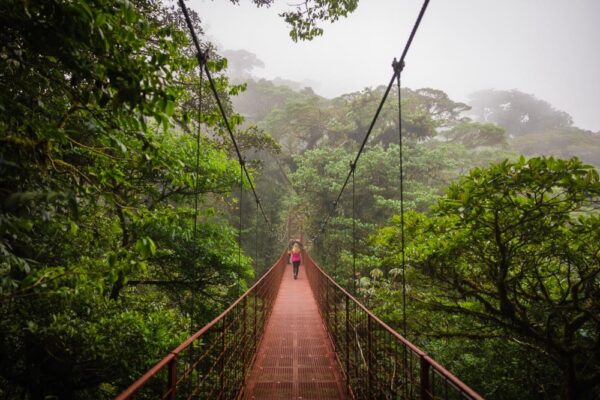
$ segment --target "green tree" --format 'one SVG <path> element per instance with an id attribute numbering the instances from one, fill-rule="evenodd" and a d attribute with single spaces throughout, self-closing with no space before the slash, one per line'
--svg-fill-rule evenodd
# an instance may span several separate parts
<path id="1" fill-rule="evenodd" d="M 0 343 L 0 396 L 7 398 L 112 398 L 185 336 L 195 307 L 199 324 L 212 316 L 252 278 L 248 257 L 238 258 L 236 235 L 221 213 L 239 173 L 239 168 L 219 140 L 202 139 L 198 175 L 195 170 L 196 140 L 191 134 L 199 122 L 190 120 L 198 105 L 195 61 L 186 36 L 156 2 L 81 1 L 69 2 L 56 1 L 6 2 L 1 3 L 0 94 Z M 239 90 L 218 73 L 226 63 L 217 58 L 208 65 L 214 71 L 219 92 L 229 95 Z M 218 135 L 221 122 L 213 102 L 205 98 L 203 123 Z M 194 197 L 199 193 L 206 210 L 199 215 L 199 234 L 194 235 Z M 248 134 L 244 143 L 252 147 L 260 135 Z"/>
<path id="2" fill-rule="evenodd" d="M 295 41 L 299 39 L 304 40 L 310 40 L 323 34 L 323 29 L 318 26 L 318 22 L 323 21 L 335 22 L 341 17 L 345 17 L 354 11 L 358 5 L 358 0 L 344 0 L 340 1 L 324 0 L 310 0 L 296 6 L 296 11 L 287 11 L 281 14 L 287 23 L 291 25 L 290 37 Z"/>
<path id="3" fill-rule="evenodd" d="M 340 252 L 349 251 L 352 246 L 352 216 L 356 217 L 357 249 L 359 253 L 367 253 L 367 239 L 379 225 L 385 224 L 392 215 L 400 212 L 399 191 L 398 145 L 391 145 L 386 148 L 380 144 L 367 149 L 360 159 L 355 173 L 354 208 L 353 213 L 352 184 L 351 180 L 338 203 L 335 214 L 330 215 L 335 200 L 349 172 L 349 165 L 356 155 L 353 149 L 321 147 L 294 157 L 298 168 L 290 174 L 290 179 L 299 197 L 297 208 L 305 211 L 305 230 L 309 236 L 319 236 L 319 260 L 325 268 L 337 269 L 337 265 L 341 265 L 340 272 L 341 282 L 345 282 L 350 275 L 347 269 L 353 263 L 341 262 Z M 417 144 L 411 141 L 404 149 L 405 164 L 404 197 L 406 209 L 425 211 L 442 195 L 445 188 L 474 162 L 485 165 L 496 156 L 496 152 L 478 154 L 479 160 L 473 160 L 463 146 L 436 141 Z M 362 276 L 369 276 L 372 264 L 367 258 L 358 263 L 358 273 Z M 321 232 L 321 223 L 329 217 L 325 232 Z"/>
<path id="4" fill-rule="evenodd" d="M 428 113 L 435 122 L 437 127 L 448 127 L 453 125 L 462 119 L 462 113 L 471 109 L 464 103 L 452 101 L 447 94 L 441 90 L 429 88 L 422 88 L 416 90 L 404 89 L 403 95 L 407 102 L 407 109 L 411 112 L 419 111 Z"/>
<path id="5" fill-rule="evenodd" d="M 385 91 L 384 87 L 380 86 L 374 89 L 367 88 L 362 91 L 346 94 L 332 100 L 333 109 L 332 113 L 333 117 L 330 122 L 331 130 L 331 142 L 344 144 L 350 140 L 361 143 L 366 134 Z M 438 124 L 431 111 L 436 109 L 435 102 L 432 97 L 418 95 L 410 89 L 402 89 L 403 94 L 402 117 L 403 135 L 408 138 L 423 141 L 427 140 L 436 135 L 436 128 Z M 398 104 L 397 90 L 395 86 L 391 91 L 372 130 L 370 139 L 372 143 L 380 143 L 386 146 L 398 142 Z M 440 122 L 443 114 L 441 111 L 436 116 Z"/>
<path id="6" fill-rule="evenodd" d="M 231 99 L 236 110 L 241 114 L 250 122 L 256 123 L 264 119 L 269 113 L 275 109 L 284 109 L 286 103 L 303 99 L 308 96 L 306 93 L 298 92 L 286 86 L 278 85 L 270 81 L 264 79 L 256 80 L 251 79 L 246 81 L 246 89 Z"/>
<path id="7" fill-rule="evenodd" d="M 519 344 L 524 352 L 533 352 L 536 358 L 546 360 L 563 373 L 560 388 L 548 382 L 538 382 L 538 387 L 550 385 L 549 397 L 561 396 L 571 399 L 593 398 L 598 395 L 598 377 L 600 373 L 600 360 L 597 353 L 600 337 L 598 328 L 600 259 L 599 238 L 600 218 L 596 208 L 600 190 L 597 170 L 574 159 L 565 161 L 551 158 L 521 159 L 515 162 L 506 161 L 484 169 L 476 169 L 449 188 L 447 195 L 439 201 L 432 218 L 426 221 L 408 251 L 412 267 L 434 281 L 428 285 L 431 289 L 423 292 L 415 291 L 413 296 L 434 310 L 463 318 L 465 322 L 452 324 L 446 335 L 468 336 L 467 325 L 481 334 L 498 335 Z"/>
<path id="8" fill-rule="evenodd" d="M 507 136 L 503 128 L 501 128 L 496 125 L 488 123 L 484 124 L 467 121 L 463 121 L 458 124 L 448 131 L 442 134 L 451 140 L 451 141 L 461 143 L 468 148 L 474 148 L 482 146 L 487 146 L 507 148 L 508 146 Z"/>
<path id="9" fill-rule="evenodd" d="M 298 154 L 307 149 L 315 148 L 319 142 L 323 140 L 326 135 L 327 129 L 328 113 L 325 100 L 313 94 L 298 101 L 293 101 L 287 102 L 283 108 L 273 110 L 267 117 L 265 121 L 265 127 L 278 141 L 281 145 L 285 154 L 289 155 Z"/>

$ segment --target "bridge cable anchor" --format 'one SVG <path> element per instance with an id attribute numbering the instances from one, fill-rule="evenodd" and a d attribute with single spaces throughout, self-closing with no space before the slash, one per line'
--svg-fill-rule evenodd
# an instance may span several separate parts
<path id="1" fill-rule="evenodd" d="M 405 65 L 404 61 L 399 61 L 395 58 L 394 57 L 392 64 L 395 74 L 399 76 L 400 74 L 403 70 L 405 66 Z"/>

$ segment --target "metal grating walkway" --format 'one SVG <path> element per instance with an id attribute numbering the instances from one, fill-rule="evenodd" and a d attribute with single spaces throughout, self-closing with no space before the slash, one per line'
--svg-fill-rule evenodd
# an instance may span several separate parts
<path id="1" fill-rule="evenodd" d="M 330 342 L 326 332 L 304 270 L 304 265 L 300 267 L 298 279 L 293 279 L 291 265 L 286 268 L 277 297 L 252 369 L 247 382 L 245 399 L 345 399 L 343 379 Z"/>

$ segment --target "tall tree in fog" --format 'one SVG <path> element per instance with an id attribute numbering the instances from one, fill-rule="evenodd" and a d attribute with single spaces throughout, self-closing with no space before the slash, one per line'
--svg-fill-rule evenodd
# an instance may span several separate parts
<path id="1" fill-rule="evenodd" d="M 228 62 L 228 66 L 230 70 L 229 75 L 234 78 L 246 78 L 250 76 L 252 70 L 257 67 L 262 68 L 265 66 L 262 60 L 259 59 L 254 53 L 241 49 L 239 50 L 226 50 L 222 52 L 223 56 L 227 58 Z"/>
<path id="2" fill-rule="evenodd" d="M 503 127 L 510 136 L 519 136 L 529 133 L 536 133 L 564 128 L 572 126 L 573 122 L 572 118 L 568 113 L 555 109 L 552 105 L 545 101 L 537 98 L 533 95 L 524 93 L 517 90 L 504 91 L 489 89 L 476 92 L 470 96 L 471 114 L 480 122 L 491 122 Z"/>

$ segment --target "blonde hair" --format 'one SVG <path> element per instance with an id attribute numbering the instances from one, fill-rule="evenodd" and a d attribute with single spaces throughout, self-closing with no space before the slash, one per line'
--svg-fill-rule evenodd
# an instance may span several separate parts
<path id="1" fill-rule="evenodd" d="M 294 245 L 292 247 L 292 252 L 296 253 L 300 251 L 300 247 L 298 243 L 294 243 Z"/>

